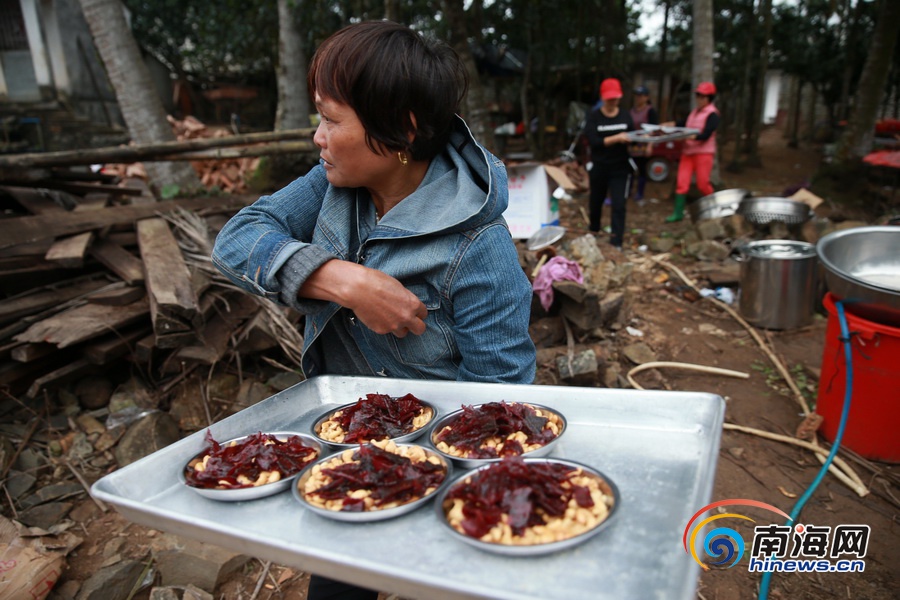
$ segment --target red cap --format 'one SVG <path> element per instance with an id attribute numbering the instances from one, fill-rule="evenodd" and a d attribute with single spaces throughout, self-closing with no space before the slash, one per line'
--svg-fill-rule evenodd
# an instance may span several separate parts
<path id="1" fill-rule="evenodd" d="M 600 96 L 602 100 L 621 98 L 623 94 L 619 80 L 614 78 L 607 78 L 601 82 L 600 89 Z"/>
<path id="2" fill-rule="evenodd" d="M 715 85 L 711 82 L 701 82 L 696 89 L 696 93 L 701 94 L 707 96 L 711 96 L 717 93 Z"/>

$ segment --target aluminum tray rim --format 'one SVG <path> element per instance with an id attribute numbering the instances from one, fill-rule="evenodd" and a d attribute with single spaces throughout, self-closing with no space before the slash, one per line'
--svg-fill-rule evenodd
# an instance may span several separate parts
<path id="1" fill-rule="evenodd" d="M 476 469 L 487 464 L 501 461 L 503 457 L 489 458 L 466 458 L 454 456 L 438 449 L 434 437 L 447 424 L 462 413 L 463 409 L 458 409 L 441 417 L 433 422 L 427 436 L 430 447 L 439 454 L 459 466 L 468 469 Z M 518 403 L 526 404 L 543 412 L 552 413 L 560 419 L 561 425 L 560 431 L 555 438 L 540 448 L 522 454 L 522 458 L 531 458 L 544 457 L 551 453 L 568 428 L 568 423 L 566 418 L 559 410 L 535 403 L 514 401 L 507 404 Z M 472 405 L 474 409 L 490 402 L 485 402 Z"/>
<path id="2" fill-rule="evenodd" d="M 302 439 L 303 443 L 315 449 L 317 453 L 317 457 L 297 472 L 276 482 L 259 486 L 230 489 L 199 488 L 189 485 L 186 480 L 185 473 L 189 463 L 198 457 L 203 451 L 191 457 L 178 471 L 179 480 L 181 484 L 199 495 L 213 500 L 227 502 L 235 502 L 253 500 L 270 496 L 280 493 L 288 489 L 296 478 L 310 466 L 329 453 L 324 445 L 314 437 L 302 432 L 290 431 L 275 431 L 273 432 L 262 432 L 266 435 L 272 435 L 281 440 L 296 436 Z M 243 440 L 255 434 L 249 434 L 229 439 L 219 444 L 224 445 Z"/>
<path id="3" fill-rule="evenodd" d="M 461 533 L 452 527 L 447 520 L 443 505 L 447 497 L 454 487 L 461 483 L 467 478 L 494 466 L 494 464 L 488 464 L 464 473 L 443 489 L 435 500 L 435 511 L 442 528 L 450 532 L 452 536 L 478 549 L 495 554 L 518 557 L 544 555 L 561 551 L 585 543 L 610 525 L 617 514 L 621 501 L 619 489 L 615 482 L 602 472 L 584 463 L 568 459 L 554 458 L 523 458 L 525 464 L 561 464 L 578 468 L 598 478 L 606 487 L 604 494 L 612 497 L 612 504 L 605 519 L 591 529 L 564 540 L 544 544 L 524 545 L 508 545 L 488 543 Z"/>
<path id="4" fill-rule="evenodd" d="M 348 522 L 373 522 L 391 519 L 410 513 L 436 498 L 450 483 L 453 478 L 453 467 L 450 461 L 432 449 L 418 444 L 396 444 L 401 447 L 414 447 L 421 448 L 426 454 L 439 458 L 445 471 L 445 478 L 434 491 L 420 498 L 392 508 L 361 512 L 332 511 L 315 506 L 305 499 L 301 489 L 310 476 L 314 467 L 336 457 L 339 453 L 323 456 L 308 465 L 294 479 L 291 485 L 292 496 L 301 506 L 317 515 L 337 521 Z"/>
<path id="5" fill-rule="evenodd" d="M 355 405 L 358 402 L 352 402 L 328 409 L 318 417 L 314 419 L 311 429 L 311 434 L 319 443 L 332 448 L 335 451 L 339 451 L 358 447 L 360 443 L 350 443 L 332 442 L 321 437 L 318 433 L 320 427 L 330 416 L 336 412 Z M 430 429 L 439 416 L 438 408 L 429 402 L 416 398 L 422 405 L 431 410 L 432 415 L 429 421 L 420 428 L 408 433 L 392 438 L 387 438 L 397 443 L 410 443 L 421 437 L 424 433 Z"/>

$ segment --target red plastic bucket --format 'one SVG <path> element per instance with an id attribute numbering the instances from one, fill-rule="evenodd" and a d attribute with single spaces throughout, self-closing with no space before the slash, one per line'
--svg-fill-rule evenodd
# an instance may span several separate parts
<path id="1" fill-rule="evenodd" d="M 900 463 L 900 360 L 900 329 L 869 321 L 845 311 L 852 349 L 852 387 L 851 406 L 841 445 L 869 459 Z M 833 441 L 837 433 L 844 401 L 846 382 L 845 358 L 835 297 L 830 292 L 822 299 L 828 318 L 817 400 L 816 412 L 824 418 L 820 431 L 826 439 Z"/>

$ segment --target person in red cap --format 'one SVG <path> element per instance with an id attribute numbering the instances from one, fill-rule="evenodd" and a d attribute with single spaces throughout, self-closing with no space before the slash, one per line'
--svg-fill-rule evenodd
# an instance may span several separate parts
<path id="1" fill-rule="evenodd" d="M 719 124 L 719 113 L 713 102 L 716 94 L 716 86 L 711 82 L 700 82 L 695 91 L 696 107 L 684 121 L 671 124 L 700 130 L 700 133 L 686 140 L 679 164 L 676 186 L 675 205 L 673 214 L 666 218 L 666 222 L 675 222 L 683 219 L 687 195 L 691 182 L 692 176 L 696 176 L 696 185 L 704 196 L 714 193 L 714 189 L 710 182 L 710 177 L 716 151 L 716 137 L 715 132 Z"/>
<path id="2" fill-rule="evenodd" d="M 626 195 L 629 188 L 632 169 L 629 160 L 627 132 L 634 129 L 633 121 L 628 111 L 620 109 L 619 104 L 623 94 L 619 79 L 609 78 L 601 81 L 600 94 L 602 104 L 590 112 L 585 122 L 584 133 L 591 150 L 589 217 L 589 229 L 594 232 L 600 232 L 603 203 L 608 191 L 612 206 L 610 243 L 621 249 L 625 228 L 626 206 Z"/>

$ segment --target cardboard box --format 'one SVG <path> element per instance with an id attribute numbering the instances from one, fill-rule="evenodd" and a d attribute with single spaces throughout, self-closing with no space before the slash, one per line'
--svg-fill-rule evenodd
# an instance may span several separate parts
<path id="1" fill-rule="evenodd" d="M 560 186 L 567 192 L 574 191 L 576 187 L 563 170 L 555 166 L 537 163 L 523 163 L 507 166 L 509 195 L 509 205 L 503 215 L 509 226 L 513 238 L 527 239 L 542 227 L 559 224 L 558 202 L 553 192 Z"/>

